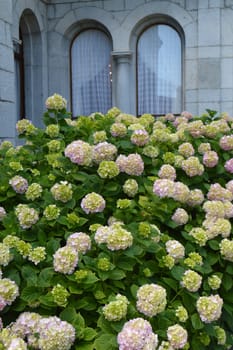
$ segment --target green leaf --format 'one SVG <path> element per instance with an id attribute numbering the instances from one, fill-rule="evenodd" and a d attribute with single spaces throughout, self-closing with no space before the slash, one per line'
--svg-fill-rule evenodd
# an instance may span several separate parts
<path id="1" fill-rule="evenodd" d="M 166 277 L 162 278 L 162 282 L 163 280 L 166 285 L 167 285 L 176 292 L 177 292 L 178 284 L 175 280 L 170 278 L 164 278 Z"/>
<path id="2" fill-rule="evenodd" d="M 113 270 L 109 272 L 108 278 L 114 280 L 119 280 L 123 279 L 126 275 L 124 271 L 116 268 L 116 269 Z"/>
<path id="3" fill-rule="evenodd" d="M 139 286 L 138 286 L 134 284 L 132 284 L 130 288 L 132 296 L 136 299 L 136 297 Z"/>
<path id="4" fill-rule="evenodd" d="M 38 270 L 36 268 L 29 265 L 26 265 L 22 267 L 21 272 L 23 278 L 26 282 L 28 287 L 29 286 L 36 286 L 37 284 L 37 274 Z"/>
<path id="5" fill-rule="evenodd" d="M 191 321 L 193 328 L 199 330 L 197 329 L 202 329 L 204 326 L 198 314 L 196 313 L 191 316 Z"/>
<path id="6" fill-rule="evenodd" d="M 87 297 L 82 298 L 76 301 L 75 304 L 76 308 L 79 309 L 83 309 L 88 311 L 95 310 L 96 308 L 96 303 L 94 299 L 93 301 L 93 298 L 87 296 Z"/>
<path id="7" fill-rule="evenodd" d="M 25 301 L 29 303 L 33 302 L 38 300 L 42 292 L 42 289 L 38 287 L 30 286 L 29 287 L 25 287 L 22 291 L 20 295 L 20 298 Z"/>
<path id="8" fill-rule="evenodd" d="M 229 274 L 224 274 L 222 280 L 222 284 L 225 290 L 228 291 L 232 288 L 233 284 L 232 276 L 228 275 Z"/>
<path id="9" fill-rule="evenodd" d="M 75 350 L 94 350 L 94 345 L 93 343 L 89 344 L 91 343 L 84 343 L 80 342 L 75 348 Z"/>
<path id="10" fill-rule="evenodd" d="M 84 329 L 83 334 L 84 338 L 83 339 L 87 341 L 91 341 L 92 340 L 96 337 L 97 333 L 95 329 L 88 327 Z"/>
<path id="11" fill-rule="evenodd" d="M 175 279 L 179 281 L 181 280 L 183 275 L 185 271 L 185 268 L 184 268 L 180 266 L 174 266 L 171 270 L 171 274 Z"/>
<path id="12" fill-rule="evenodd" d="M 208 244 L 211 248 L 212 249 L 216 251 L 220 250 L 219 249 L 219 242 L 215 240 L 210 240 L 209 239 Z"/>
<path id="13" fill-rule="evenodd" d="M 44 287 L 48 287 L 53 286 L 52 277 L 54 276 L 55 272 L 53 268 L 51 267 L 50 267 L 43 269 L 40 273 L 38 278 L 38 282 L 39 286 Z"/>
<path id="14" fill-rule="evenodd" d="M 94 348 L 97 350 L 113 350 L 118 348 L 116 338 L 117 337 L 113 334 L 103 334 L 95 340 L 94 344 Z"/>
<path id="15" fill-rule="evenodd" d="M 122 257 L 121 258 L 117 263 L 117 266 L 122 269 L 128 271 L 133 271 L 133 265 L 131 259 Z"/>

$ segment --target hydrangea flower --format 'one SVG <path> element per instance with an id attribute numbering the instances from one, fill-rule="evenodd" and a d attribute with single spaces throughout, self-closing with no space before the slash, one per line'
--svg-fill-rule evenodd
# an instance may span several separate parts
<path id="1" fill-rule="evenodd" d="M 76 140 L 67 145 L 64 151 L 65 156 L 69 158 L 72 162 L 79 165 L 88 166 L 92 163 L 92 150 L 93 150 L 92 146 L 88 143 L 81 140 Z"/>
<path id="2" fill-rule="evenodd" d="M 191 292 L 195 292 L 200 288 L 202 281 L 202 276 L 200 275 L 196 272 L 192 270 L 186 270 L 184 274 L 183 275 L 181 283 L 182 287 L 186 288 L 187 290 Z"/>
<path id="3" fill-rule="evenodd" d="M 190 190 L 189 195 L 186 202 L 188 205 L 192 207 L 197 206 L 202 204 L 204 200 L 204 196 L 201 190 L 199 189 L 193 189 L 195 190 Z"/>
<path id="4" fill-rule="evenodd" d="M 4 243 L 0 243 L 0 266 L 7 266 L 12 259 L 13 259 L 13 255 L 10 253 L 10 249 L 9 246 Z"/>
<path id="5" fill-rule="evenodd" d="M 219 142 L 220 147 L 225 151 L 228 151 L 233 150 L 233 135 L 226 135 L 222 136 Z"/>
<path id="6" fill-rule="evenodd" d="M 101 161 L 98 168 L 97 172 L 100 177 L 105 179 L 106 178 L 111 178 L 115 177 L 119 174 L 120 170 L 116 162 L 112 161 Z"/>
<path id="7" fill-rule="evenodd" d="M 186 129 L 191 135 L 195 138 L 202 136 L 204 132 L 205 128 L 203 122 L 200 120 L 194 120 L 196 121 L 189 122 Z"/>
<path id="8" fill-rule="evenodd" d="M 81 207 L 86 214 L 94 213 L 98 213 L 103 211 L 105 209 L 106 203 L 103 197 L 97 193 L 93 192 L 91 192 L 84 197 L 81 202 Z"/>
<path id="9" fill-rule="evenodd" d="M 49 204 L 51 205 L 48 205 L 45 209 L 43 213 L 44 216 L 48 221 L 55 220 L 59 217 L 60 213 L 60 209 L 55 205 L 53 204 Z"/>
<path id="10" fill-rule="evenodd" d="M 178 225 L 183 225 L 187 223 L 189 219 L 189 216 L 187 212 L 182 208 L 177 208 L 173 215 L 171 219 Z"/>
<path id="11" fill-rule="evenodd" d="M 224 329 L 218 326 L 214 326 L 214 329 L 216 334 L 217 340 L 217 344 L 221 345 L 225 345 L 226 343 L 226 333 Z"/>
<path id="12" fill-rule="evenodd" d="M 42 189 L 41 185 L 37 183 L 32 183 L 27 189 L 26 193 L 25 194 L 25 195 L 27 199 L 33 201 L 41 196 L 43 190 Z"/>
<path id="13" fill-rule="evenodd" d="M 17 218 L 18 218 L 20 226 L 24 229 L 26 229 L 31 228 L 33 224 L 34 224 L 39 220 L 39 216 L 37 211 L 33 208 L 31 208 L 27 205 L 21 204 L 19 204 L 16 208 L 15 210 Z"/>
<path id="14" fill-rule="evenodd" d="M 188 331 L 178 324 L 176 324 L 167 328 L 167 336 L 169 341 L 171 345 L 174 349 L 180 349 L 184 347 L 187 342 L 188 338 Z"/>
<path id="15" fill-rule="evenodd" d="M 142 151 L 143 155 L 144 155 L 153 159 L 154 158 L 155 158 L 159 155 L 160 151 L 158 147 L 151 145 L 146 145 L 143 149 Z"/>
<path id="16" fill-rule="evenodd" d="M 208 283 L 209 287 L 213 290 L 216 290 L 220 288 L 222 280 L 221 279 L 218 275 L 214 274 L 208 277 Z"/>
<path id="17" fill-rule="evenodd" d="M 207 168 L 211 168 L 215 167 L 218 163 L 219 158 L 217 153 L 214 151 L 208 151 L 204 153 L 203 158 L 203 163 Z"/>
<path id="18" fill-rule="evenodd" d="M 106 142 L 101 142 L 94 146 L 93 149 L 93 160 L 97 163 L 99 164 L 102 161 L 113 161 L 117 154 L 117 150 L 116 146 L 112 144 L 105 141 Z"/>
<path id="19" fill-rule="evenodd" d="M 184 142 L 186 143 L 182 143 L 178 148 L 178 151 L 180 155 L 184 156 L 186 158 L 193 156 L 195 153 L 195 151 L 192 144 L 188 142 Z"/>
<path id="20" fill-rule="evenodd" d="M 55 124 L 51 124 L 47 126 L 45 130 L 45 132 L 50 138 L 54 138 L 58 136 L 59 134 L 59 125 Z"/>
<path id="21" fill-rule="evenodd" d="M 66 289 L 66 288 L 59 284 L 55 285 L 57 286 L 54 286 L 51 292 L 52 295 L 55 303 L 60 306 L 62 307 L 66 307 L 68 301 L 67 298 L 68 298 L 70 294 Z"/>
<path id="22" fill-rule="evenodd" d="M 175 314 L 179 321 L 182 322 L 186 322 L 189 316 L 188 317 L 188 313 L 186 309 L 187 308 L 185 308 L 181 305 L 177 307 L 175 311 Z"/>
<path id="23" fill-rule="evenodd" d="M 107 140 L 107 135 L 105 130 L 100 130 L 102 131 L 97 131 L 93 133 L 94 144 L 99 144 L 97 143 L 103 142 Z"/>
<path id="24" fill-rule="evenodd" d="M 29 135 L 33 134 L 35 132 L 36 128 L 32 123 L 30 120 L 26 119 L 20 119 L 16 124 L 16 129 L 19 135 L 25 133 Z"/>
<path id="25" fill-rule="evenodd" d="M 158 175 L 158 176 L 163 179 L 169 179 L 173 181 L 176 179 L 176 171 L 174 167 L 168 164 L 164 164 L 164 166 L 163 164 L 159 170 Z"/>
<path id="26" fill-rule="evenodd" d="M 185 250 L 184 247 L 179 241 L 175 240 L 168 240 L 165 245 L 167 253 L 175 259 L 175 261 L 177 261 L 183 258 L 185 254 Z"/>
<path id="27" fill-rule="evenodd" d="M 136 153 L 137 154 L 129 154 L 126 158 L 125 165 L 124 163 L 123 170 L 124 172 L 129 175 L 138 176 L 142 175 L 142 174 L 144 170 L 144 163 L 140 155 Z"/>
<path id="28" fill-rule="evenodd" d="M 117 122 L 118 123 L 113 123 L 110 128 L 110 132 L 113 137 L 124 137 L 127 133 L 127 128 L 123 123 Z"/>
<path id="29" fill-rule="evenodd" d="M 46 256 L 46 252 L 45 247 L 38 247 L 31 249 L 28 255 L 28 260 L 32 261 L 35 265 L 36 265 L 42 261 L 45 260 Z"/>
<path id="30" fill-rule="evenodd" d="M 211 184 L 209 190 L 207 194 L 207 198 L 211 201 L 215 200 L 218 201 L 223 201 L 227 200 L 228 201 L 232 201 L 233 199 L 233 194 L 229 190 L 224 188 L 218 183 L 213 183 L 215 184 Z"/>
<path id="31" fill-rule="evenodd" d="M 17 284 L 13 281 L 7 278 L 2 278 L 4 279 L 0 279 L 0 297 L 4 300 L 7 305 L 11 305 L 19 295 L 19 289 Z"/>
<path id="32" fill-rule="evenodd" d="M 149 140 L 149 135 L 147 131 L 142 129 L 138 129 L 140 130 L 135 130 L 132 134 L 130 139 L 132 143 L 138 146 L 143 146 L 147 144 Z"/>
<path id="33" fill-rule="evenodd" d="M 203 155 L 204 155 L 204 153 L 211 151 L 211 147 L 210 143 L 206 142 L 201 143 L 198 147 L 198 152 Z"/>
<path id="34" fill-rule="evenodd" d="M 224 238 L 220 243 L 220 253 L 223 258 L 224 259 L 229 261 L 233 261 L 233 241 L 226 238 Z"/>
<path id="35" fill-rule="evenodd" d="M 111 302 L 103 307 L 103 314 L 105 318 L 106 319 L 111 322 L 112 321 L 119 321 L 126 316 L 127 312 L 127 307 L 129 303 L 128 299 L 124 296 L 119 294 L 117 294 L 115 300 Z"/>
<path id="36" fill-rule="evenodd" d="M 213 200 L 209 201 L 206 201 L 203 205 L 202 207 L 203 209 L 206 213 L 206 217 L 217 218 L 224 218 L 225 216 L 225 209 L 224 205 L 221 201 L 217 200 Z"/>
<path id="37" fill-rule="evenodd" d="M 65 109 L 67 105 L 67 102 L 65 98 L 64 98 L 60 95 L 56 93 L 51 96 L 47 98 L 45 104 L 47 109 L 51 109 L 60 110 Z"/>
<path id="38" fill-rule="evenodd" d="M 214 295 L 206 296 L 199 297 L 196 304 L 197 310 L 201 319 L 204 323 L 210 323 L 219 319 L 221 315 L 222 312 L 223 300 L 218 294 Z"/>
<path id="39" fill-rule="evenodd" d="M 16 193 L 22 194 L 26 192 L 28 188 L 28 181 L 24 178 L 21 176 L 17 175 L 15 176 L 9 180 L 9 183 L 12 187 Z"/>
<path id="40" fill-rule="evenodd" d="M 54 270 L 61 273 L 66 274 L 72 274 L 74 271 L 78 263 L 78 253 L 76 249 L 70 246 L 65 246 L 63 247 L 58 249 L 53 256 L 53 262 Z"/>
<path id="41" fill-rule="evenodd" d="M 126 180 L 123 186 L 123 192 L 129 196 L 129 197 L 133 197 L 137 194 L 138 190 L 138 184 L 136 180 L 132 179 L 127 179 L 129 180 Z"/>
<path id="42" fill-rule="evenodd" d="M 154 334 L 150 323 L 142 318 L 135 318 L 125 323 L 120 333 L 118 333 L 117 340 L 119 346 L 119 350 L 143 350 L 156 349 L 158 342 L 158 335 Z"/>
<path id="43" fill-rule="evenodd" d="M 75 330 L 73 326 L 65 321 L 61 321 L 57 316 L 52 316 L 47 318 L 41 318 L 38 327 L 39 339 L 38 341 L 39 349 L 44 350 L 69 350 L 73 344 L 75 340 Z"/>
<path id="44" fill-rule="evenodd" d="M 192 156 L 182 161 L 182 168 L 189 177 L 197 176 L 201 176 L 203 174 L 204 170 L 204 166 L 202 165 L 197 157 Z"/>
<path id="45" fill-rule="evenodd" d="M 168 197 L 172 197 L 174 190 L 174 181 L 167 179 L 158 179 L 157 181 L 156 179 L 153 185 L 153 193 L 160 197 L 161 198 Z"/>
<path id="46" fill-rule="evenodd" d="M 224 166 L 224 168 L 225 168 L 227 172 L 232 173 L 233 173 L 233 158 L 232 158 L 227 161 L 226 162 Z"/>
<path id="47" fill-rule="evenodd" d="M 108 249 L 112 251 L 120 250 L 124 250 L 130 247 L 133 243 L 133 237 L 131 233 L 123 228 L 122 228 L 120 224 L 116 224 L 112 225 L 109 233 L 107 236 L 106 241 Z"/>
<path id="48" fill-rule="evenodd" d="M 152 317 L 165 310 L 166 305 L 167 303 L 166 294 L 166 290 L 162 287 L 156 284 L 151 283 L 153 284 L 145 284 L 140 287 L 137 292 L 137 301 L 136 306 L 138 311 L 149 317 Z"/>
<path id="49" fill-rule="evenodd" d="M 95 233 L 95 234 L 94 238 L 97 244 L 107 243 L 105 242 L 107 242 L 107 238 L 111 231 L 111 228 L 108 226 L 101 226 L 99 227 L 98 227 Z"/>
<path id="50" fill-rule="evenodd" d="M 199 266 L 203 265 L 203 261 L 202 257 L 199 253 L 195 252 L 191 252 L 185 260 L 184 258 L 184 264 L 193 269 L 194 268 L 199 265 Z"/>
<path id="51" fill-rule="evenodd" d="M 65 203 L 71 200 L 72 198 L 73 193 L 72 189 L 72 185 L 66 181 L 60 181 L 60 183 L 56 183 L 55 186 L 54 184 L 50 190 L 55 200 L 61 201 L 61 202 Z"/>
<path id="52" fill-rule="evenodd" d="M 68 237 L 67 242 L 66 241 L 67 246 L 70 246 L 77 250 L 79 252 L 83 254 L 84 254 L 89 250 L 91 249 L 91 241 L 90 237 L 86 234 L 82 232 L 75 232 Z"/>
<path id="53" fill-rule="evenodd" d="M 190 191 L 187 185 L 186 185 L 181 182 L 174 182 L 173 185 L 173 189 L 171 197 L 175 200 L 180 202 L 182 203 L 186 203 L 188 200 L 190 195 Z"/>

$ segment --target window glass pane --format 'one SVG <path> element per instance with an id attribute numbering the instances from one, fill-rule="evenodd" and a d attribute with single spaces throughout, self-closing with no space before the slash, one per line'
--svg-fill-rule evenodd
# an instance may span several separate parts
<path id="1" fill-rule="evenodd" d="M 181 112 L 182 79 L 181 64 L 181 40 L 179 35 L 176 30 L 167 25 L 155 25 L 146 30 L 140 37 L 138 42 L 137 53 L 138 95 L 138 114 L 149 113 L 154 114 L 177 113 Z"/>
<path id="2" fill-rule="evenodd" d="M 71 51 L 72 79 L 72 111 L 74 116 L 81 115 L 88 115 L 94 112 L 99 112 L 106 113 L 109 108 L 111 108 L 111 94 L 110 59 L 112 47 L 111 41 L 105 33 L 99 30 L 89 29 L 79 34 L 73 43 Z"/>

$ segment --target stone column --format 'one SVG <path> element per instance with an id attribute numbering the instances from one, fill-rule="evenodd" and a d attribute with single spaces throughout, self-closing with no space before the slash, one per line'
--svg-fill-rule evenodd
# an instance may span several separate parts
<path id="1" fill-rule="evenodd" d="M 112 54 L 115 70 L 115 79 L 113 75 L 114 83 L 115 105 L 124 112 L 126 113 L 130 113 L 130 78 L 130 74 L 131 62 L 132 52 L 130 51 L 113 51 Z"/>

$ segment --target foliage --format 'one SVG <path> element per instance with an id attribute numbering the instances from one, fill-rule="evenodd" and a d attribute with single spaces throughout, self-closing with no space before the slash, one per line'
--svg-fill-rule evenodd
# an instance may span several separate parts
<path id="1" fill-rule="evenodd" d="M 56 109 L 58 94 L 55 99 L 46 101 L 48 110 L 44 115 L 45 129 L 38 129 L 25 119 L 17 123 L 18 136 L 26 139 L 26 145 L 15 147 L 5 140 L 0 147 L 0 164 L 1 168 L 0 187 L 0 263 L 2 271 L 0 282 L 0 308 L 4 327 L 0 335 L 1 349 L 9 348 L 10 341 L 19 341 L 18 349 L 50 349 L 103 350 L 126 349 L 130 350 L 175 349 L 227 349 L 233 342 L 232 336 L 233 248 L 231 220 L 233 216 L 232 152 L 233 148 L 232 119 L 225 114 L 217 116 L 215 112 L 197 118 L 184 111 L 178 118 L 170 114 L 157 119 L 147 114 L 137 118 L 113 108 L 105 115 L 98 113 L 72 120 L 65 108 L 65 99 Z M 55 338 L 43 344 L 44 329 L 38 322 L 27 332 L 22 330 L 21 316 L 42 317 L 45 323 L 48 318 L 54 328 L 64 320 L 76 330 L 74 343 L 71 328 L 69 342 L 56 345 Z M 132 337 L 125 331 L 132 328 Z M 60 330 L 55 336 L 62 339 Z"/>

